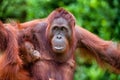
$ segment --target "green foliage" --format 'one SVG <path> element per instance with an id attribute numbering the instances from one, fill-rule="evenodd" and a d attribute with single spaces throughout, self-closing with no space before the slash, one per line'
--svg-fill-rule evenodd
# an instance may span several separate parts
<path id="1" fill-rule="evenodd" d="M 75 5 L 74 3 L 70 5 L 72 6 L 67 6 L 67 9 L 71 11 L 76 17 L 77 19 L 77 23 L 83 26 L 87 29 L 97 34 L 101 37 L 108 40 L 111 39 L 120 39 L 120 37 L 117 36 L 117 34 L 120 34 L 120 24 L 119 26 L 120 22 L 119 24 L 120 19 L 119 15 L 120 13 L 119 6 L 120 8 L 119 4 L 119 0 L 116 0 L 112 1 L 113 3 L 112 2 L 113 7 L 111 7 L 111 3 L 110 4 L 108 0 L 108 2 L 104 0 L 99 1 L 97 0 L 87 0 L 81 1 L 83 0 L 78 0 L 78 1 Z"/>
<path id="2" fill-rule="evenodd" d="M 107 40 L 111 40 L 111 39 L 116 41 L 120 40 L 120 36 L 119 38 L 120 32 L 120 0 L 0 0 L 0 19 L 3 21 L 5 21 L 10 18 L 11 19 L 16 19 L 21 21 L 22 22 L 35 19 L 38 18 L 42 18 L 47 17 L 48 14 L 56 8 L 61 7 L 63 7 L 71 12 L 76 18 L 77 23 L 90 31 L 96 34 L 102 38 Z M 86 63 L 85 61 L 80 58 L 76 56 L 77 57 L 76 59 L 77 63 L 75 73 L 74 80 L 120 80 L 120 76 L 110 73 L 109 72 L 99 68 L 97 64 L 94 62 L 90 63 Z"/>

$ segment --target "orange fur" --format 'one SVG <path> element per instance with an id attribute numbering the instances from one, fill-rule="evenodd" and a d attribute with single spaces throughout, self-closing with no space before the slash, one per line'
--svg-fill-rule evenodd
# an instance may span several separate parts
<path id="1" fill-rule="evenodd" d="M 4 27 L 4 26 L 0 21 L 0 33 L 1 31 L 0 37 L 3 38 L 4 38 L 4 40 L 0 42 L 1 47 L 0 48 L 2 52 L 1 54 L 0 61 L 0 80 L 30 80 L 29 76 L 28 78 L 28 74 L 24 69 L 23 71 L 22 63 L 21 58 L 20 60 L 18 53 L 19 55 L 18 44 L 17 39 L 17 35 L 15 34 L 17 34 L 13 28 L 9 26 L 10 27 Z M 2 48 L 3 46 L 4 48 L 4 49 Z"/>

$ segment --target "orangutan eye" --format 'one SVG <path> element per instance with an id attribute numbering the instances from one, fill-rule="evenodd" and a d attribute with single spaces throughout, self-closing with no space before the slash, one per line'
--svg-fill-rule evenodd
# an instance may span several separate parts
<path id="1" fill-rule="evenodd" d="M 58 30 L 58 26 L 54 26 L 53 29 L 53 31 L 57 31 Z"/>
<path id="2" fill-rule="evenodd" d="M 66 32 L 67 32 L 67 28 L 66 28 L 63 26 L 62 25 L 61 31 Z"/>

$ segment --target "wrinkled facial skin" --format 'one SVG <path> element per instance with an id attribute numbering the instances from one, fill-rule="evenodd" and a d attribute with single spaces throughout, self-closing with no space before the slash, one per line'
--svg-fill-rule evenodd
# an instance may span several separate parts
<path id="1" fill-rule="evenodd" d="M 67 49 L 69 46 L 69 42 L 72 35 L 72 32 L 68 23 L 67 20 L 66 20 L 63 18 L 56 18 L 58 19 L 54 19 L 51 26 L 50 25 L 51 28 L 50 29 L 51 33 L 50 31 L 51 38 L 51 42 L 53 51 L 56 53 L 65 53 Z"/>

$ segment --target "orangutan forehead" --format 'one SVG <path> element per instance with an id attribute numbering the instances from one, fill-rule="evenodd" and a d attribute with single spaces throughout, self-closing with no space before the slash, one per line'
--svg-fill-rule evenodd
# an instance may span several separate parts
<path id="1" fill-rule="evenodd" d="M 63 24 L 68 25 L 69 24 L 67 20 L 65 18 L 62 17 L 54 19 L 52 24 L 57 24 L 62 25 Z"/>

